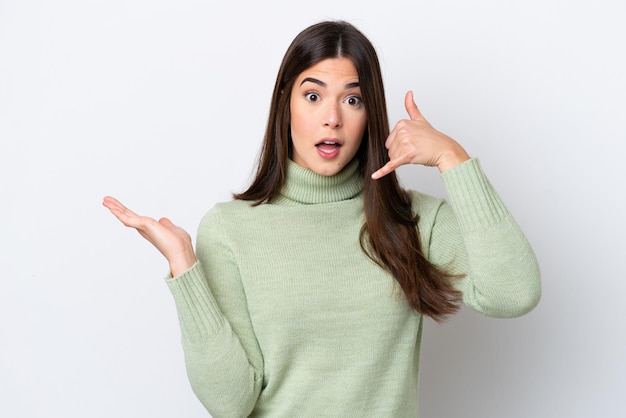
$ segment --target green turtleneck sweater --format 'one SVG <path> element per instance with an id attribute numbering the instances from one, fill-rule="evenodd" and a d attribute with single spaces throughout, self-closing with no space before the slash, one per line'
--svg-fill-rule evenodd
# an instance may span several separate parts
<path id="1" fill-rule="evenodd" d="M 168 282 L 176 302 L 189 378 L 195 393 L 213 417 L 418 417 L 418 375 L 423 316 L 410 309 L 394 279 L 368 258 L 359 246 L 359 231 L 363 223 L 362 182 L 354 162 L 334 177 L 323 177 L 289 161 L 285 188 L 275 201 L 254 207 L 244 200 L 218 204 L 202 219 L 197 238 L 197 262 L 190 270 Z M 536 305 L 541 294 L 538 265 L 529 244 L 484 175 L 477 160 L 473 159 L 460 165 L 442 175 L 450 202 L 411 191 L 414 209 L 420 216 L 419 229 L 424 251 L 429 260 L 454 272 L 467 273 L 459 283 L 465 304 L 487 316 L 510 317 L 524 314 Z"/>

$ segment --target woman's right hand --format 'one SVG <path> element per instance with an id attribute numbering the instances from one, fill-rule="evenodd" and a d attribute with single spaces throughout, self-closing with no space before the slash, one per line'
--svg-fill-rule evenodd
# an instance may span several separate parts
<path id="1" fill-rule="evenodd" d="M 142 236 L 156 247 L 165 257 L 169 264 L 171 273 L 173 277 L 180 275 L 191 267 L 196 261 L 196 259 L 190 235 L 183 229 L 175 225 L 168 218 L 162 218 L 158 220 L 145 216 L 141 216 L 126 208 L 123 204 L 113 197 L 105 196 L 102 204 L 109 209 L 125 226 L 136 229 Z"/>

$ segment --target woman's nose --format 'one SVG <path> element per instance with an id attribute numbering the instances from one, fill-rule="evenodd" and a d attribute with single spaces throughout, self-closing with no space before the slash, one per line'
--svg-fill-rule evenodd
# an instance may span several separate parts
<path id="1" fill-rule="evenodd" d="M 333 103 L 329 103 L 327 107 L 326 112 L 324 116 L 324 126 L 332 128 L 338 128 L 342 125 L 341 110 L 338 104 Z"/>

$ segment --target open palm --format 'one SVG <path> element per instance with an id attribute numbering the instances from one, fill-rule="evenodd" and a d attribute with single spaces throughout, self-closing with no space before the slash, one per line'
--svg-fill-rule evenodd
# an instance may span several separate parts
<path id="1" fill-rule="evenodd" d="M 124 225 L 136 229 L 141 235 L 158 249 L 167 259 L 174 276 L 183 272 L 193 265 L 196 261 L 191 238 L 189 234 L 183 229 L 175 225 L 168 218 L 160 218 L 158 221 L 153 218 L 139 215 L 129 209 L 116 199 L 107 195 L 103 201 L 103 205 L 108 208 L 111 212 Z"/>

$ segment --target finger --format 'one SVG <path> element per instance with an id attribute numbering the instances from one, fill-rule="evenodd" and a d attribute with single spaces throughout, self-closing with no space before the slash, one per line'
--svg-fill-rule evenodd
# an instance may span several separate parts
<path id="1" fill-rule="evenodd" d="M 392 160 L 386 163 L 386 164 L 371 175 L 371 179 L 375 180 L 379 179 L 387 175 L 395 170 L 400 164 L 398 164 L 397 160 Z"/>
<path id="2" fill-rule="evenodd" d="M 397 133 L 397 125 L 396 125 L 389 134 L 385 142 L 385 147 L 388 149 L 390 149 L 396 137 Z"/>
<path id="3" fill-rule="evenodd" d="M 120 202 L 116 199 L 108 196 L 103 199 L 103 205 L 108 208 L 113 215 L 121 222 L 126 226 L 136 228 L 141 228 L 143 224 L 145 217 L 142 217 L 126 207 Z"/>
<path id="4" fill-rule="evenodd" d="M 109 209 L 111 209 L 112 207 L 116 207 L 121 204 L 120 203 L 118 200 L 110 196 L 104 196 L 102 204 Z"/>
<path id="5" fill-rule="evenodd" d="M 110 211 L 121 220 L 125 219 L 136 218 L 140 218 L 140 216 L 131 210 L 122 205 L 116 206 L 118 205 L 116 205 L 109 208 Z"/>
<path id="6" fill-rule="evenodd" d="M 413 93 L 412 91 L 408 91 L 405 96 L 405 107 L 409 115 L 411 120 L 426 120 L 423 116 L 415 103 Z"/>
<path id="7" fill-rule="evenodd" d="M 116 211 L 120 212 L 129 213 L 134 215 L 134 212 L 131 211 L 115 198 L 108 196 L 106 196 L 103 201 L 103 205 L 112 211 Z"/>
<path id="8" fill-rule="evenodd" d="M 169 229 L 176 226 L 169 220 L 170 219 L 164 217 L 164 218 L 159 219 L 159 223 Z"/>

